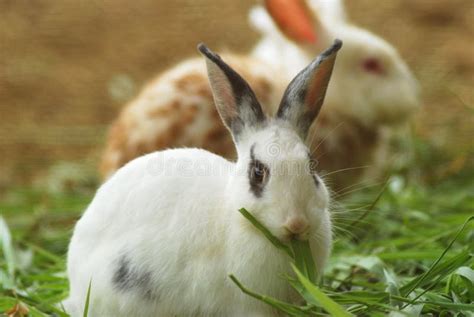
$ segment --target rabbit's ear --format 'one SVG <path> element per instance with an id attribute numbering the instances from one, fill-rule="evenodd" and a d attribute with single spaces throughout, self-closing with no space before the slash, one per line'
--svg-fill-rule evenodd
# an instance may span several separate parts
<path id="1" fill-rule="evenodd" d="M 283 96 L 276 117 L 282 119 L 287 120 L 293 125 L 300 136 L 304 140 L 312 123 L 319 113 L 325 97 L 326 92 L 334 65 L 337 53 L 342 46 L 342 41 L 336 39 L 332 46 L 322 53 L 293 79 L 287 88 Z"/>
<path id="2" fill-rule="evenodd" d="M 222 119 L 231 132 L 235 140 L 239 139 L 239 134 L 247 127 L 255 127 L 260 125 L 267 120 L 253 91 L 244 79 L 220 58 L 220 56 L 213 52 L 202 43 L 198 45 L 198 50 L 206 57 L 206 61 L 209 79 L 213 93 L 215 103 L 218 111 Z"/>
<path id="3" fill-rule="evenodd" d="M 305 0 L 265 0 L 265 7 L 275 23 L 283 34 L 293 41 L 297 42 L 299 44 L 308 44 L 313 45 L 320 41 L 319 36 L 323 28 L 317 16 L 308 6 Z"/>

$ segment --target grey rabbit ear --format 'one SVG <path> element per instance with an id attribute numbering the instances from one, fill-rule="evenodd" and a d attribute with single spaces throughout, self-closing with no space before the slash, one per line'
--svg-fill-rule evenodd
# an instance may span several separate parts
<path id="1" fill-rule="evenodd" d="M 305 140 L 309 129 L 312 123 L 319 113 L 324 100 L 327 89 L 335 62 L 337 53 L 342 46 L 342 41 L 336 39 L 331 47 L 323 52 L 294 78 L 287 88 L 282 98 L 276 117 L 289 121 L 294 127 L 303 140 Z"/>
<path id="2" fill-rule="evenodd" d="M 202 43 L 198 45 L 198 49 L 206 58 L 207 67 L 209 80 L 217 109 L 224 123 L 232 133 L 234 140 L 238 140 L 239 136 L 246 127 L 256 127 L 266 121 L 266 117 L 254 93 L 246 81 L 234 70 L 221 59 L 220 56 L 213 52 Z"/>

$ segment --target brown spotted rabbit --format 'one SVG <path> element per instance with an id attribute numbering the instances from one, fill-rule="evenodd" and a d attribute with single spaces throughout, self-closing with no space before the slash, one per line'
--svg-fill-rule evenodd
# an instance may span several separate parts
<path id="1" fill-rule="evenodd" d="M 292 78 L 335 38 L 341 38 L 345 43 L 334 71 L 322 112 L 311 129 L 307 141 L 322 173 L 329 175 L 329 182 L 336 190 L 363 180 L 371 179 L 383 169 L 383 157 L 387 151 L 387 131 L 406 122 L 419 105 L 417 83 L 407 66 L 392 46 L 378 36 L 348 23 L 342 2 L 338 0 L 319 0 L 297 1 L 267 0 L 264 7 L 255 7 L 250 14 L 250 21 L 263 36 L 249 55 L 244 56 L 232 55 L 223 56 L 253 87 L 265 111 L 270 115 L 276 112 L 275 102 L 280 97 L 287 82 Z M 232 159 L 236 155 L 230 136 L 221 122 L 214 106 L 204 63 L 201 59 L 189 59 L 161 74 L 144 88 L 142 92 L 126 106 L 112 127 L 101 165 L 101 172 L 105 179 L 121 166 L 135 157 L 161 149 L 181 147 L 200 147 Z"/>

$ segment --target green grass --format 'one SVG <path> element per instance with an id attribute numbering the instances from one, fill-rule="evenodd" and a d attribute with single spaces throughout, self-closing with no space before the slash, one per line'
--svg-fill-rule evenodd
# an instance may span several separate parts
<path id="1" fill-rule="evenodd" d="M 286 303 L 253 292 L 238 282 L 238 276 L 233 278 L 240 288 L 251 296 L 259 297 L 270 304 L 280 305 L 290 314 L 295 316 L 337 314 L 341 315 L 349 314 L 367 316 L 414 316 L 431 314 L 445 316 L 474 316 L 474 262 L 472 256 L 474 249 L 474 221 L 468 221 L 474 214 L 474 169 L 467 168 L 428 185 L 419 183 L 406 176 L 392 176 L 386 184 L 358 190 L 340 200 L 334 211 L 335 230 L 336 236 L 333 253 L 322 280 L 317 284 L 310 283 L 308 266 L 303 262 L 297 263 L 299 274 L 289 278 L 289 282 L 299 287 L 306 304 L 299 306 Z M 46 190 L 18 188 L 9 190 L 2 198 L 0 205 L 0 312 L 17 309 L 17 316 L 23 316 L 27 309 L 29 316 L 66 316 L 57 303 L 67 296 L 67 281 L 64 270 L 68 240 L 75 222 L 92 197 L 94 190 L 93 186 L 79 190 L 51 193 Z M 289 256 L 302 246 L 290 246 L 282 252 L 289 252 Z"/>

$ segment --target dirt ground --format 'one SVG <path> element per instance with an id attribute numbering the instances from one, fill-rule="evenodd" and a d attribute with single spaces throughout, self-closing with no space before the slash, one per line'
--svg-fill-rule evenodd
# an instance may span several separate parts
<path id="1" fill-rule="evenodd" d="M 0 0 L 0 188 L 40 179 L 50 167 L 62 161 L 74 162 L 94 168 L 102 148 L 108 126 L 125 102 L 134 96 L 145 82 L 162 70 L 185 57 L 195 55 L 196 43 L 203 41 L 217 50 L 226 48 L 242 52 L 248 50 L 258 37 L 247 24 L 247 11 L 256 2 L 251 0 L 222 2 L 205 0 L 196 1 L 190 0 L 167 1 L 163 0 Z M 474 144 L 474 0 L 359 0 L 346 2 L 350 16 L 354 22 L 384 37 L 398 48 L 414 71 L 422 86 L 424 109 L 416 119 L 416 131 L 420 138 L 462 158 L 463 163 L 472 156 Z"/>

